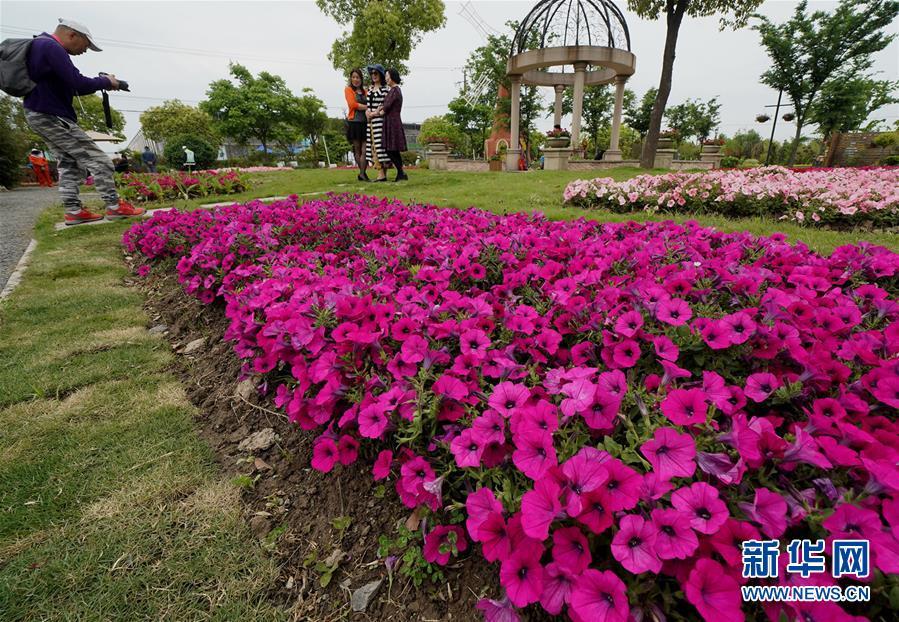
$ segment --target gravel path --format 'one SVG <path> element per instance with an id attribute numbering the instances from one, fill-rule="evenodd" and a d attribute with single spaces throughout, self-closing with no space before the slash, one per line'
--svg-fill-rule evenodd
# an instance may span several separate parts
<path id="1" fill-rule="evenodd" d="M 58 188 L 27 187 L 0 193 L 0 288 L 2 290 L 31 239 L 34 225 L 41 210 L 59 202 Z"/>

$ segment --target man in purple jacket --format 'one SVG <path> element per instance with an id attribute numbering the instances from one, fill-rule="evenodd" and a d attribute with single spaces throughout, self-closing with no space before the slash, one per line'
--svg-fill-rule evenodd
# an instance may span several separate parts
<path id="1" fill-rule="evenodd" d="M 82 75 L 68 56 L 82 54 L 88 49 L 102 51 L 94 44 L 89 30 L 79 22 L 61 19 L 53 34 L 43 33 L 34 39 L 29 50 L 27 67 L 30 76 L 37 86 L 23 99 L 27 124 L 43 139 L 58 162 L 59 188 L 65 211 L 65 225 L 75 225 L 102 219 L 104 215 L 91 212 L 84 208 L 79 197 L 79 187 L 90 173 L 106 206 L 105 217 L 111 220 L 141 215 L 145 211 L 119 199 L 115 186 L 113 162 L 76 123 L 77 119 L 73 104 L 73 96 L 90 94 L 100 90 L 116 90 L 120 86 L 113 75 L 88 78 Z"/>

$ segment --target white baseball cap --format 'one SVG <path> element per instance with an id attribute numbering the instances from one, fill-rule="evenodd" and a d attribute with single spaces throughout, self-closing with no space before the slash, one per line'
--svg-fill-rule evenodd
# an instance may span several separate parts
<path id="1" fill-rule="evenodd" d="M 73 20 L 62 18 L 58 19 L 60 25 L 67 27 L 77 32 L 85 37 L 89 43 L 89 49 L 96 51 L 103 51 L 94 42 L 89 29 L 84 25 L 79 22 Z"/>

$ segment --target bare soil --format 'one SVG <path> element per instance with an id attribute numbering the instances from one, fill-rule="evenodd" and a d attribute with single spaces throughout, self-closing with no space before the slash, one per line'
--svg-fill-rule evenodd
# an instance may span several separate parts
<path id="1" fill-rule="evenodd" d="M 401 504 L 390 481 L 382 498 L 375 497 L 376 484 L 371 475 L 372 456 L 364 455 L 351 467 L 338 466 L 327 475 L 310 468 L 315 432 L 305 432 L 275 410 L 268 397 L 253 391 L 237 395 L 241 363 L 222 336 L 228 324 L 221 303 L 206 306 L 185 294 L 173 274 L 152 276 L 143 282 L 151 328 L 164 323 L 169 329 L 164 333 L 177 355 L 174 367 L 197 411 L 198 432 L 211 448 L 227 477 L 242 477 L 244 510 L 250 528 L 272 551 L 282 567 L 277 585 L 271 585 L 270 597 L 290 608 L 295 619 L 320 621 L 333 620 L 482 620 L 475 606 L 480 596 L 499 598 L 497 569 L 488 565 L 478 553 L 466 555 L 443 570 L 446 580 L 436 584 L 426 581 L 417 588 L 410 579 L 394 573 L 391 585 L 384 560 L 377 557 L 379 535 L 396 536 L 396 526 L 409 518 L 411 511 Z M 271 427 L 280 439 L 267 449 L 251 453 L 239 450 L 238 445 L 253 433 Z M 350 605 L 351 592 L 377 578 L 384 581 L 364 612 L 352 612 Z M 342 558 L 327 587 L 321 587 L 316 562 Z M 205 345 L 191 354 L 180 354 L 186 344 L 205 337 Z M 342 534 L 333 525 L 334 518 L 349 516 L 353 520 Z"/>

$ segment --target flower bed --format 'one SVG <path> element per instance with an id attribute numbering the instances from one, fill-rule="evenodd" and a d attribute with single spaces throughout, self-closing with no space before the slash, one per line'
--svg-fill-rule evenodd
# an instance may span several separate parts
<path id="1" fill-rule="evenodd" d="M 579 621 L 645 619 L 779 619 L 860 619 L 887 616 L 899 566 L 899 301 L 899 255 L 874 245 L 843 246 L 826 258 L 777 237 L 721 233 L 690 223 L 605 224 L 405 205 L 378 198 L 343 195 L 298 206 L 292 201 L 229 206 L 215 212 L 161 213 L 124 233 L 124 248 L 147 259 L 140 272 L 175 264 L 184 290 L 207 303 L 222 299 L 230 325 L 226 333 L 249 374 L 261 374 L 275 404 L 303 429 L 319 431 L 312 466 L 326 473 L 364 457 L 372 461 L 374 480 L 391 479 L 403 504 L 431 512 L 422 554 L 432 564 L 443 564 L 478 543 L 484 559 L 496 564 L 507 595 L 478 603 L 488 620 L 517 620 L 516 608 L 532 606 Z M 741 541 L 823 539 L 870 539 L 872 602 L 863 604 L 797 603 L 741 604 Z M 774 585 L 847 585 L 824 574 L 804 578 L 781 570 Z"/>
<path id="2" fill-rule="evenodd" d="M 887 228 L 899 226 L 899 167 L 863 169 L 844 168 L 834 169 L 813 169 L 802 173 L 776 166 L 742 170 L 726 169 L 700 173 L 671 173 L 663 175 L 642 175 L 618 183 L 610 178 L 572 181 L 563 193 L 565 202 L 574 206 L 608 209 L 617 212 L 643 211 L 698 214 L 715 213 L 731 217 L 764 216 L 809 225 L 837 227 L 871 226 Z"/>
<path id="3" fill-rule="evenodd" d="M 181 172 L 167 173 L 128 173 L 116 175 L 116 183 L 120 196 L 127 201 L 136 202 L 147 202 L 182 199 L 219 195 L 225 195 L 243 192 L 249 188 L 249 182 L 246 175 L 238 171 L 199 171 L 192 173 Z"/>

